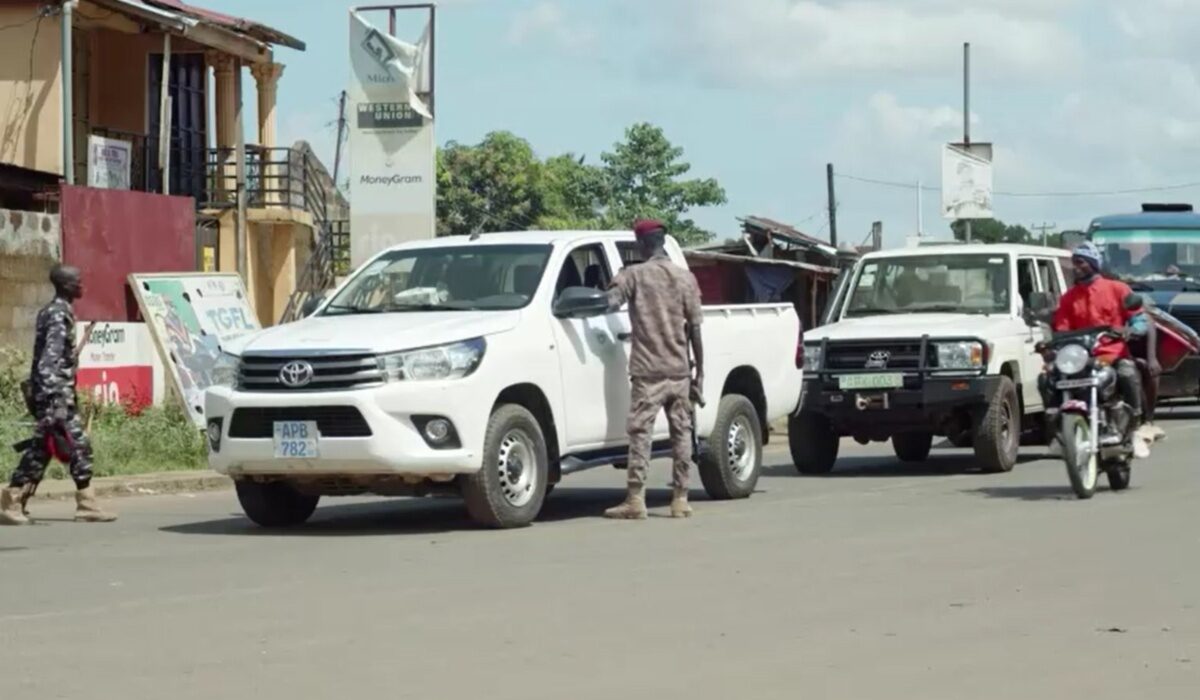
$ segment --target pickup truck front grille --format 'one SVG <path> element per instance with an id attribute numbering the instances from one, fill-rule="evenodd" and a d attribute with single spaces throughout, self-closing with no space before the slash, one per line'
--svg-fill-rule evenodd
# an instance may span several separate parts
<path id="1" fill-rule="evenodd" d="M 307 356 L 263 356 L 247 355 L 242 358 L 239 374 L 239 385 L 242 390 L 263 392 L 282 391 L 294 391 L 317 392 L 364 388 L 382 384 L 384 375 L 375 356 L 367 354 Z M 300 386 L 289 386 L 283 382 L 284 368 L 295 363 L 304 363 L 312 368 L 311 379 Z"/>
<path id="2" fill-rule="evenodd" d="M 363 438 L 373 436 L 370 427 L 358 409 L 348 406 L 306 406 L 302 407 L 281 407 L 239 408 L 234 411 L 230 421 L 229 435 L 231 439 L 264 439 L 274 437 L 274 423 L 280 421 L 316 421 L 320 436 L 324 438 Z"/>
<path id="3" fill-rule="evenodd" d="M 824 369 L 831 371 L 904 370 L 918 370 L 921 366 L 921 350 L 922 344 L 920 340 L 900 341 L 830 342 L 825 349 Z M 925 349 L 929 359 L 925 366 L 934 366 L 936 358 L 931 355 L 932 345 Z"/>

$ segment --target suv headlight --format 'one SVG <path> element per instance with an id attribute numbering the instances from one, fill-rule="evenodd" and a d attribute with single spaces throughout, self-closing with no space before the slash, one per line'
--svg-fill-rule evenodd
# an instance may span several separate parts
<path id="1" fill-rule="evenodd" d="M 804 360 L 804 369 L 809 370 L 818 371 L 822 369 L 823 358 L 822 353 L 823 346 L 820 344 L 803 344 Z"/>
<path id="2" fill-rule="evenodd" d="M 415 380 L 439 380 L 460 378 L 468 376 L 478 368 L 486 349 L 486 342 L 481 338 L 434 347 L 419 349 L 380 356 L 379 361 L 384 373 L 386 381 L 391 382 Z"/>
<path id="3" fill-rule="evenodd" d="M 1078 344 L 1068 344 L 1056 350 L 1055 365 L 1059 372 L 1065 376 L 1077 375 L 1085 370 L 1091 355 L 1085 346 Z"/>
<path id="4" fill-rule="evenodd" d="M 937 369 L 942 370 L 980 370 L 984 368 L 984 349 L 982 343 L 975 341 L 966 341 L 962 342 L 935 343 L 937 354 Z"/>
<path id="5" fill-rule="evenodd" d="M 212 386 L 217 386 L 237 389 L 241 362 L 241 357 L 223 351 L 220 356 L 214 363 L 211 374 Z"/>

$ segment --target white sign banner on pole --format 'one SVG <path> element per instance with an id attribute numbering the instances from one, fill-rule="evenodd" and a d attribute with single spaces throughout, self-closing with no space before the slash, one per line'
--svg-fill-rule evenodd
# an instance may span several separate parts
<path id="1" fill-rule="evenodd" d="M 942 209 L 944 218 L 949 220 L 970 219 L 994 219 L 992 198 L 993 194 L 993 149 L 991 143 L 974 143 L 967 145 L 958 143 L 944 145 L 942 160 Z"/>
<path id="2" fill-rule="evenodd" d="M 128 141 L 91 135 L 88 141 L 88 186 L 96 188 L 129 190 L 131 186 L 132 143 Z"/>
<path id="3" fill-rule="evenodd" d="M 356 12 L 351 12 L 350 23 L 351 80 L 348 95 L 350 118 L 349 156 L 350 160 L 351 244 L 352 265 L 358 266 L 382 250 L 402 242 L 434 238 L 436 228 L 436 166 L 434 126 L 429 107 L 417 94 L 427 70 L 429 32 L 428 27 L 416 45 L 403 42 L 377 29 Z"/>

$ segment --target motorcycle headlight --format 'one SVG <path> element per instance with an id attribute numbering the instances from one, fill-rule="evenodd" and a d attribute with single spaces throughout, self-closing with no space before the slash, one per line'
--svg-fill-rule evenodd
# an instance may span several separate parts
<path id="1" fill-rule="evenodd" d="M 1068 344 L 1058 350 L 1055 359 L 1055 367 L 1063 375 L 1073 375 L 1081 373 L 1087 366 L 1091 354 L 1084 346 L 1077 344 Z"/>
<path id="2" fill-rule="evenodd" d="M 803 346 L 804 356 L 804 370 L 818 371 L 822 369 L 822 345 L 818 344 L 806 344 Z"/>
<path id="3" fill-rule="evenodd" d="M 229 353 L 222 352 L 220 356 L 215 362 L 211 373 L 212 385 L 234 389 L 238 388 L 238 383 L 241 361 L 240 357 Z"/>
<path id="4" fill-rule="evenodd" d="M 468 376 L 478 368 L 486 349 L 486 342 L 481 338 L 451 344 L 390 354 L 378 357 L 387 382 L 455 379 Z"/>
<path id="5" fill-rule="evenodd" d="M 936 343 L 937 359 L 937 368 L 943 370 L 979 370 L 984 368 L 984 351 L 982 343 L 975 341 L 966 341 L 962 342 Z"/>

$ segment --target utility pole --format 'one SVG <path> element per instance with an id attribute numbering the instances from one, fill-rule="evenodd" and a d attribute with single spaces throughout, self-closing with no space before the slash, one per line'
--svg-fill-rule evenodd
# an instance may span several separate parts
<path id="1" fill-rule="evenodd" d="M 1057 228 L 1055 223 L 1048 224 L 1044 223 L 1040 226 L 1034 225 L 1030 226 L 1032 230 L 1040 231 L 1042 240 L 1042 247 L 1048 247 L 1048 236 L 1047 232 Z"/>
<path id="2" fill-rule="evenodd" d="M 923 236 L 923 182 L 918 178 L 917 185 L 917 234 L 918 238 Z"/>
<path id="3" fill-rule="evenodd" d="M 970 146 L 970 43 L 968 42 L 963 44 L 963 128 L 964 136 L 963 141 L 968 150 Z M 965 219 L 965 243 L 972 243 L 972 223 L 970 219 Z"/>
<path id="4" fill-rule="evenodd" d="M 837 207 L 835 194 L 834 173 L 834 167 L 832 163 L 828 163 L 826 172 L 827 178 L 828 208 L 830 239 L 831 245 L 836 249 L 838 245 L 837 230 L 837 220 L 836 215 Z"/>
<path id="5" fill-rule="evenodd" d="M 343 146 L 343 137 L 346 127 L 346 110 L 347 92 L 343 90 L 341 93 L 339 103 L 339 116 L 337 126 L 337 131 L 334 167 L 332 175 L 335 190 L 339 188 L 338 179 Z"/>
<path id="6" fill-rule="evenodd" d="M 237 270 L 251 297 L 255 298 L 255 292 L 249 281 L 249 265 L 247 219 L 246 148 L 244 134 L 243 75 L 243 63 L 238 58 L 235 62 L 235 73 L 234 80 L 236 100 L 235 127 L 235 178 L 236 182 L 235 245 Z"/>

